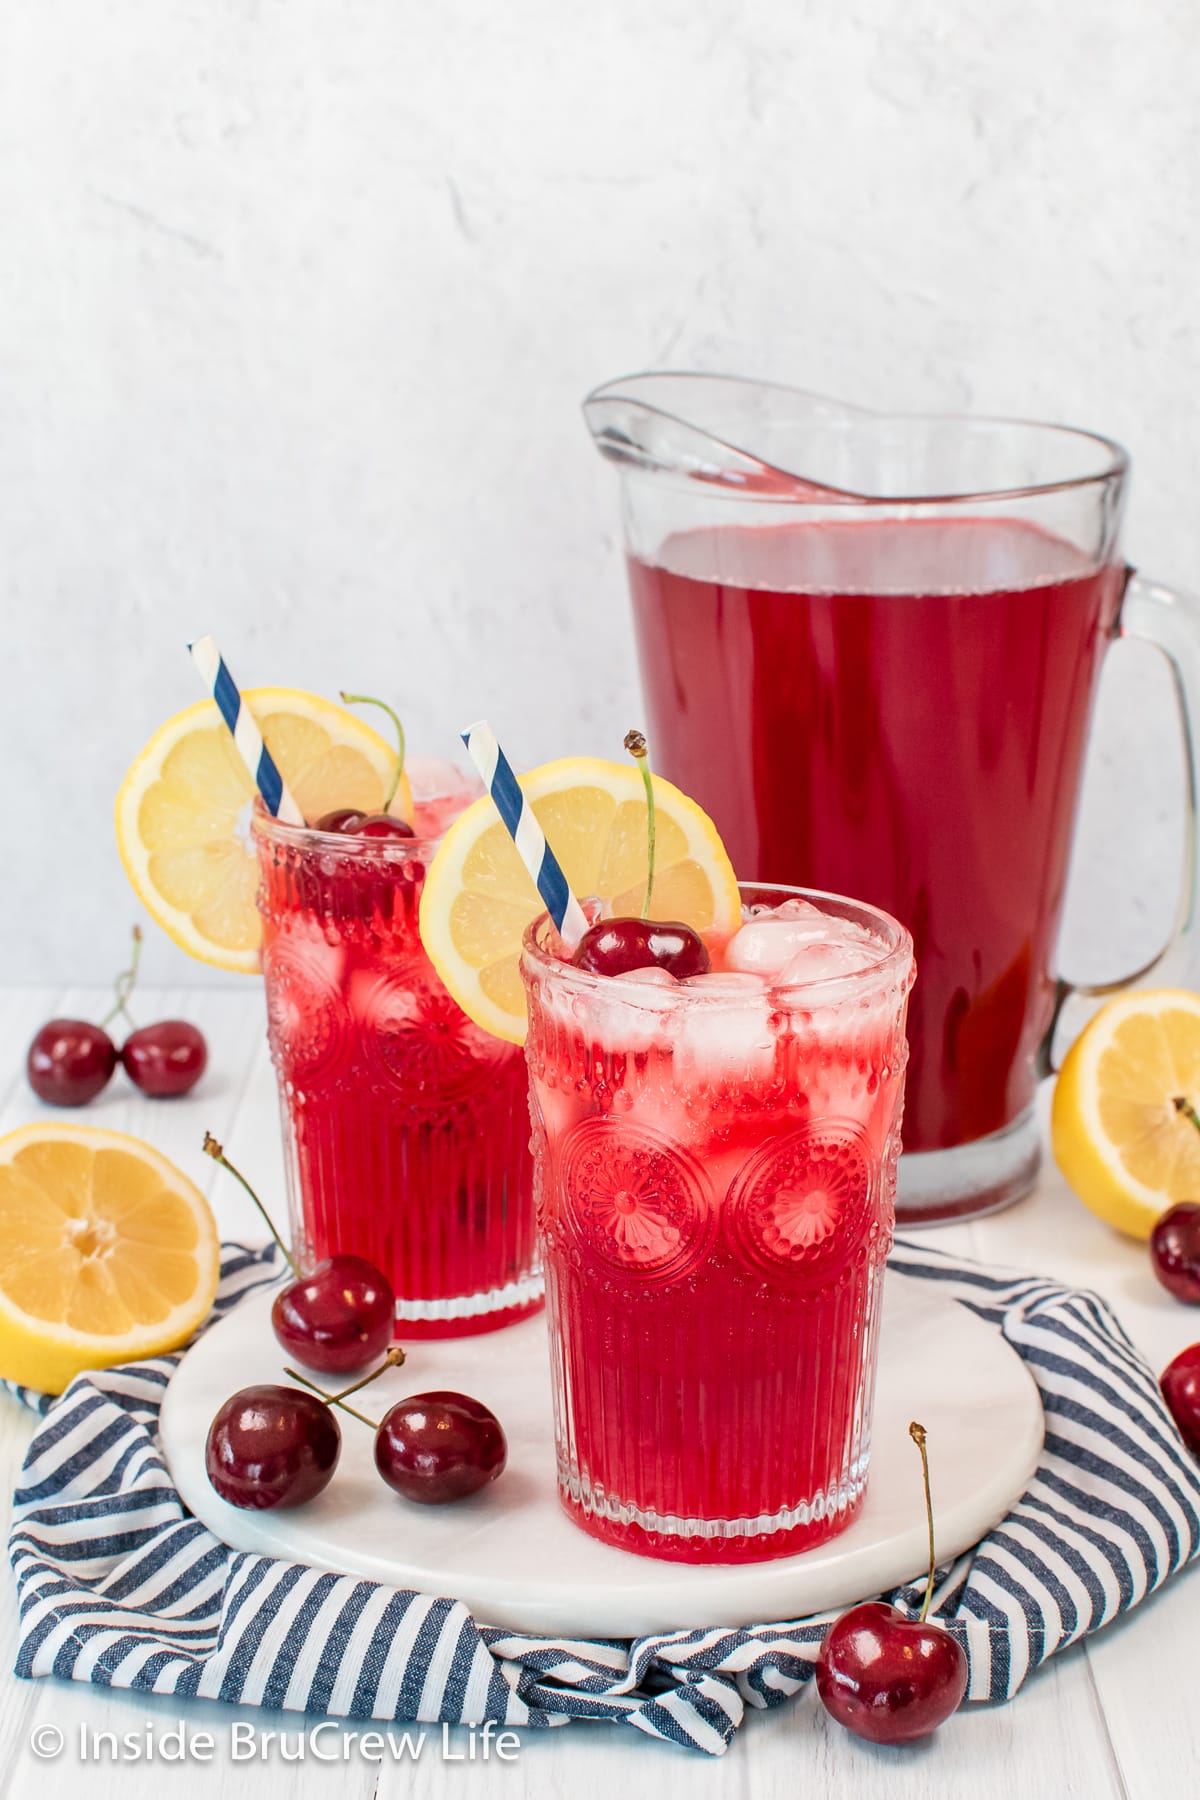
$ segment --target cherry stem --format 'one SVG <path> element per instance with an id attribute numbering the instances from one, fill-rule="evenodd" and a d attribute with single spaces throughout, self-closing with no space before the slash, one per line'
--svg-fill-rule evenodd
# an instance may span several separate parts
<path id="1" fill-rule="evenodd" d="M 102 1030 L 119 1014 L 123 1014 L 129 1025 L 136 1030 L 136 1022 L 129 1013 L 127 1003 L 136 985 L 143 937 L 140 925 L 134 924 L 132 928 L 132 953 L 129 967 L 118 975 L 114 982 L 115 1004 L 99 1023 Z"/>
<path id="2" fill-rule="evenodd" d="M 202 1147 L 204 1152 L 236 1179 L 253 1201 L 296 1279 L 300 1280 L 300 1271 L 296 1262 L 280 1236 L 270 1215 L 252 1186 L 226 1156 L 222 1146 L 211 1133 L 206 1131 Z"/>
<path id="3" fill-rule="evenodd" d="M 925 1428 L 914 1420 L 909 1427 L 909 1434 L 917 1445 L 921 1456 L 924 1486 L 926 1516 L 928 1529 L 929 1567 L 926 1591 L 919 1621 L 924 1622 L 928 1616 L 933 1594 L 936 1566 L 932 1500 Z"/>
<path id="4" fill-rule="evenodd" d="M 1192 1103 L 1183 1095 L 1177 1095 L 1172 1098 L 1176 1112 L 1186 1117 L 1195 1128 L 1200 1132 L 1200 1114 Z"/>
<path id="5" fill-rule="evenodd" d="M 382 812 L 387 813 L 395 796 L 404 767 L 406 746 L 404 729 L 398 715 L 390 705 L 375 697 L 341 691 L 340 698 L 344 705 L 369 704 L 379 708 L 387 714 L 395 729 L 397 740 L 397 755 L 394 773 L 383 803 Z"/>
<path id="6" fill-rule="evenodd" d="M 655 798 L 646 740 L 641 731 L 629 730 L 624 739 L 624 748 L 635 758 L 641 774 L 646 795 L 647 810 L 648 859 L 645 897 L 641 915 L 643 920 L 649 916 L 654 881 L 656 840 L 656 821 Z"/>
<path id="7" fill-rule="evenodd" d="M 315 1383 L 296 1370 L 286 1366 L 283 1373 L 316 1394 L 326 1403 L 339 1406 L 344 1412 L 357 1419 L 373 1431 L 378 1431 L 379 1424 L 345 1402 L 327 1394 Z"/>
<path id="8" fill-rule="evenodd" d="M 388 1369 L 401 1366 L 405 1360 L 405 1352 L 401 1346 L 392 1346 L 387 1352 L 382 1362 L 374 1369 L 354 1383 L 335 1393 L 330 1394 L 296 1370 L 286 1366 L 284 1373 L 316 1393 L 328 1404 L 338 1406 L 374 1431 L 378 1431 L 378 1424 L 356 1409 L 345 1404 L 347 1397 L 369 1384 Z"/>

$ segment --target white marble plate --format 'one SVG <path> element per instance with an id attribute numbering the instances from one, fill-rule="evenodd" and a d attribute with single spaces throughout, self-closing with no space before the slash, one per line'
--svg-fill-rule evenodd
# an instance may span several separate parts
<path id="1" fill-rule="evenodd" d="M 929 1433 L 939 1561 L 967 1549 L 1012 1507 L 1036 1465 L 1044 1434 L 1038 1390 L 1024 1365 L 995 1328 L 921 1284 L 893 1274 L 887 1279 L 871 1474 L 864 1507 L 850 1528 L 830 1543 L 791 1558 L 740 1566 L 704 1567 L 653 1561 L 596 1542 L 567 1520 L 556 1499 L 545 1319 L 539 1316 L 497 1333 L 462 1340 L 411 1344 L 407 1365 L 380 1378 L 361 1403 L 373 1418 L 403 1394 L 441 1388 L 470 1392 L 493 1408 L 509 1436 L 509 1465 L 500 1479 L 477 1497 L 443 1508 L 408 1504 L 383 1485 L 373 1466 L 371 1431 L 351 1418 L 342 1417 L 343 1450 L 337 1472 L 325 1492 L 304 1508 L 257 1514 L 232 1507 L 215 1495 L 204 1472 L 204 1448 L 209 1422 L 232 1390 L 255 1381 L 282 1381 L 285 1361 L 269 1327 L 270 1294 L 247 1300 L 189 1351 L 170 1385 L 161 1415 L 161 1440 L 171 1473 L 188 1507 L 220 1538 L 238 1548 L 365 1576 L 384 1584 L 462 1599 L 480 1622 L 536 1633 L 624 1637 L 664 1630 L 787 1619 L 853 1602 L 919 1575 L 927 1553 L 919 1456 L 908 1435 L 909 1420 L 920 1419 Z"/>

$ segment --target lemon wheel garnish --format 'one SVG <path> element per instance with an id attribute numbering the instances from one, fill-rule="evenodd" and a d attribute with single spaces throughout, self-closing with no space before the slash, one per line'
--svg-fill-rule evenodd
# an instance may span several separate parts
<path id="1" fill-rule="evenodd" d="M 446 988 L 475 1022 L 500 1037 L 520 1044 L 526 1032 L 526 1006 L 518 963 L 523 933 L 544 906 L 489 795 L 483 796 L 455 821 L 428 869 L 421 902 L 420 926 L 423 943 Z M 569 758 L 540 766 L 518 780 L 577 898 L 600 897 L 614 915 L 640 914 L 645 890 L 647 858 L 647 803 L 641 774 L 636 767 L 590 758 Z M 742 917 L 734 871 L 712 820 L 691 800 L 666 780 L 654 775 L 657 841 L 652 913 L 655 918 L 679 920 L 699 930 L 735 931 Z"/>
<path id="2" fill-rule="evenodd" d="M 1091 1210 L 1124 1234 L 1146 1240 L 1162 1210 L 1182 1199 L 1200 1199 L 1200 1133 L 1188 1112 L 1200 1110 L 1200 995 L 1183 989 L 1135 991 L 1110 1001 L 1089 1023 L 1068 1053 L 1059 1075 L 1052 1105 L 1052 1141 L 1055 1158 L 1072 1189 Z"/>
<path id="3" fill-rule="evenodd" d="M 70 1125 L 33 1124 L 0 1137 L 0 1377 L 59 1394 L 79 1372 L 161 1354 L 186 1342 L 212 1307 L 219 1274 L 219 1243 L 212 1215 L 202 1192 L 163 1156 L 135 1138 L 107 1130 Z"/>
<path id="4" fill-rule="evenodd" d="M 148 911 L 181 948 L 200 960 L 249 974 L 258 971 L 261 927 L 256 905 L 258 862 L 246 828 L 255 787 L 212 700 L 200 702 L 171 718 L 155 733 L 128 771 L 117 798 L 115 820 L 118 846 L 129 880 Z M 285 688 L 259 688 L 243 695 L 286 784 L 309 822 L 338 806 L 379 812 L 394 772 L 396 755 L 385 739 L 350 711 L 313 694 Z M 413 797 L 403 776 L 389 810 L 411 821 Z"/>

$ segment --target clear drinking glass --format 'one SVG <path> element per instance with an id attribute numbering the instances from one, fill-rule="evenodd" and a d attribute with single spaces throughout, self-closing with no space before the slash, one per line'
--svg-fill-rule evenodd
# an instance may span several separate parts
<path id="1" fill-rule="evenodd" d="M 1200 634 L 1194 602 L 1129 573 L 1119 548 L 1128 459 L 1116 443 L 1087 432 L 1005 419 L 881 415 L 779 386 L 724 377 L 664 373 L 630 377 L 594 391 L 584 410 L 600 451 L 618 466 L 636 633 L 656 766 L 705 806 L 744 876 L 852 892 L 896 915 L 913 931 L 921 977 L 908 1019 L 911 1051 L 898 1207 L 903 1222 L 976 1213 L 1017 1198 L 1032 1185 L 1040 1158 L 1032 1100 L 1068 984 L 1058 976 L 1055 952 L 1091 716 L 1102 659 L 1115 636 L 1154 641 L 1171 660 L 1184 713 L 1191 812 L 1177 934 L 1153 971 L 1165 983 L 1196 977 L 1196 792 L 1200 782 Z"/>
<path id="2" fill-rule="evenodd" d="M 528 932 L 521 964 L 529 1001 L 528 1055 L 538 1211 L 546 1273 L 560 1495 L 571 1518 L 599 1539 L 660 1558 L 704 1562 L 758 1560 L 792 1553 L 843 1530 L 860 1504 L 867 1473 L 881 1283 L 891 1238 L 906 1047 L 903 1022 L 914 969 L 910 934 L 883 913 L 833 896 L 761 886 L 742 888 L 747 909 L 807 899 L 822 911 L 832 938 L 849 932 L 864 949 L 853 971 L 781 986 L 734 974 L 667 986 L 590 974 L 558 960 L 545 918 Z"/>
<path id="3" fill-rule="evenodd" d="M 252 826 L 259 857 L 264 970 L 270 1043 L 279 1085 L 294 1243 L 305 1266 L 333 1253 L 361 1254 L 390 1276 L 397 1298 L 397 1316 L 406 1337 L 456 1336 L 495 1329 L 538 1308 L 543 1290 L 536 1244 L 525 1074 L 521 1051 L 475 1025 L 448 995 L 422 948 L 417 915 L 426 865 L 437 847 L 437 839 L 379 840 L 287 826 L 259 811 Z"/>

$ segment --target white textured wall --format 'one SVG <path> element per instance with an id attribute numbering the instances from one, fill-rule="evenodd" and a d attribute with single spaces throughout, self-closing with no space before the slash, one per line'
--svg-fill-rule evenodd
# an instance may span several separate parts
<path id="1" fill-rule="evenodd" d="M 872 404 L 989 409 L 1091 424 L 1126 441 L 1137 466 L 1128 547 L 1146 568 L 1199 585 L 1200 14 L 1190 0 L 911 0 L 904 7 L 839 0 L 503 0 L 8 0 L 0 15 L 0 582 L 4 678 L 0 741 L 6 845 L 0 899 L 0 977 L 102 979 L 121 958 L 133 906 L 111 842 L 110 803 L 127 760 L 163 716 L 195 698 L 184 638 L 213 628 L 244 682 L 364 686 L 399 697 L 421 747 L 447 747 L 458 724 L 487 708 L 518 759 L 613 747 L 638 711 L 610 475 L 589 448 L 577 402 L 594 381 L 646 365 L 692 366 L 772 376 Z M 1094 971 L 1153 941 L 1171 912 L 1180 783 L 1164 683 L 1151 657 L 1124 651 L 1108 682 L 1071 917 L 1071 961 Z M 169 980 L 200 973 L 154 934 L 151 974 Z"/>

